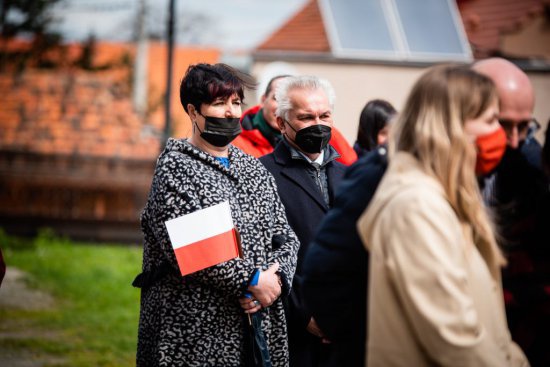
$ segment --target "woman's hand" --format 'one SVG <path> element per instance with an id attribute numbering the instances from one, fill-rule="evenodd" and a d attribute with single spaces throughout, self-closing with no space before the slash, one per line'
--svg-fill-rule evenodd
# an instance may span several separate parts
<path id="1" fill-rule="evenodd" d="M 248 289 L 252 294 L 254 299 L 258 300 L 261 304 L 262 307 L 267 307 L 271 305 L 280 295 L 282 290 L 281 289 L 280 280 L 278 274 L 276 274 L 279 268 L 279 263 L 275 263 L 264 271 L 260 272 L 258 284 L 254 286 L 249 286 Z"/>
<path id="2" fill-rule="evenodd" d="M 253 297 L 245 297 L 247 296 L 239 298 L 239 302 L 245 313 L 250 314 L 254 313 L 260 310 L 261 306 L 260 302 Z"/>

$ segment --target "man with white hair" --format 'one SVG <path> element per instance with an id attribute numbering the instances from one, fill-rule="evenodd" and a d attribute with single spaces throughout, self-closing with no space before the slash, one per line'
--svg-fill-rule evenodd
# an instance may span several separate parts
<path id="1" fill-rule="evenodd" d="M 259 159 L 275 178 L 279 194 L 284 205 L 289 223 L 299 238 L 300 244 L 297 267 L 291 293 L 286 303 L 287 322 L 289 338 L 290 366 L 318 366 L 321 361 L 327 359 L 330 352 L 330 345 L 304 305 L 302 291 L 302 266 L 304 255 L 324 215 L 332 205 L 335 191 L 343 175 L 345 166 L 335 160 L 340 156 L 329 143 L 333 126 L 333 109 L 335 96 L 332 86 L 325 80 L 310 76 L 285 77 L 280 83 L 274 96 L 278 102 L 276 113 L 278 126 L 283 137 L 272 153 Z"/>
<path id="2" fill-rule="evenodd" d="M 242 133 L 231 143 L 235 146 L 242 150 L 246 153 L 258 158 L 264 155 L 271 153 L 281 138 L 281 133 L 276 118 L 276 110 L 278 105 L 275 94 L 278 85 L 282 80 L 291 75 L 278 75 L 269 80 L 264 93 L 261 98 L 260 104 L 250 108 L 243 113 L 241 119 Z M 337 129 L 333 129 L 331 133 L 331 138 L 330 143 L 336 150 L 340 156 L 337 160 L 345 165 L 350 165 L 357 159 L 357 155 L 354 150 L 344 137 Z"/>

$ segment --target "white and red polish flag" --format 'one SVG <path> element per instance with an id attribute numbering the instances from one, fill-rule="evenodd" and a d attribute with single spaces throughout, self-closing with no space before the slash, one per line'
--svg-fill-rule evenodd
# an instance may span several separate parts
<path id="1" fill-rule="evenodd" d="M 165 222 L 174 252 L 182 275 L 186 275 L 229 260 L 239 256 L 239 240 L 231 216 L 229 202 L 226 201 Z"/>

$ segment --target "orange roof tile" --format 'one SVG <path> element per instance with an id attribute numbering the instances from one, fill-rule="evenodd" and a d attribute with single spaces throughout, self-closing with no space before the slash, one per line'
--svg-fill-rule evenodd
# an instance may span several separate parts
<path id="1" fill-rule="evenodd" d="M 150 113 L 143 122 L 135 112 L 131 103 L 130 77 L 131 69 L 124 59 L 128 56 L 133 58 L 134 50 L 133 45 L 98 43 L 92 65 L 111 64 L 110 68 L 97 71 L 86 71 L 70 66 L 47 70 L 29 68 L 21 74 L 0 73 L 0 87 L 4 92 L 0 97 L 0 149 L 53 154 L 70 154 L 137 159 L 153 159 L 158 155 L 164 122 L 164 94 L 166 74 L 166 46 L 161 44 L 151 44 L 149 51 L 149 99 Z M 172 115 L 174 136 L 184 136 L 188 130 L 189 122 L 179 102 L 179 82 L 189 64 L 199 62 L 218 63 L 220 52 L 212 49 L 179 48 L 174 49 L 174 65 L 172 87 Z M 77 45 L 67 45 L 65 54 L 75 60 L 81 55 Z M 14 46 L 18 50 L 25 46 L 18 41 Z"/>
<path id="2" fill-rule="evenodd" d="M 12 82 L 7 87 L 14 102 L 7 104 L 2 103 L 4 116 L 0 121 L 1 131 L 0 138 L 0 148 L 5 149 L 44 153 L 80 154 L 85 155 L 143 159 L 153 157 L 159 152 L 158 144 L 147 144 L 140 139 L 142 126 L 129 105 L 124 108 L 114 108 L 115 104 L 107 104 L 101 109 L 93 103 L 94 99 L 108 96 L 112 97 L 111 81 L 98 78 L 91 84 L 89 73 L 84 72 L 48 71 L 33 70 L 25 72 L 18 78 L 8 75 L 0 75 L 1 83 Z M 123 157 L 117 151 L 119 145 L 130 147 L 127 155 Z M 106 137 L 101 135 L 101 129 L 112 129 L 111 133 Z M 64 111 L 63 105 L 71 106 Z"/>
<path id="3" fill-rule="evenodd" d="M 179 47 L 174 49 L 171 92 L 171 114 L 173 122 L 173 131 L 172 136 L 176 136 L 180 137 L 189 135 L 191 123 L 189 118 L 181 105 L 179 97 L 179 88 L 181 79 L 185 73 L 189 65 L 202 62 L 207 63 L 215 63 L 219 61 L 220 57 L 220 51 L 216 49 L 200 48 L 191 48 Z M 166 83 L 167 65 L 167 50 L 165 44 L 157 42 L 158 43 L 150 43 L 149 48 L 148 70 L 149 80 L 148 97 L 150 108 L 150 113 L 149 120 L 155 127 L 164 128 L 164 96 Z M 157 106 L 155 110 L 151 110 L 152 106 Z"/>
<path id="4" fill-rule="evenodd" d="M 500 38 L 503 33 L 509 32 L 523 25 L 532 15 L 542 12 L 544 8 L 544 4 L 549 0 L 461 0 L 458 4 L 468 38 L 472 46 L 474 53 L 477 58 L 485 57 L 489 56 L 499 50 L 500 46 Z"/>
<path id="5" fill-rule="evenodd" d="M 323 53 L 330 52 L 330 47 L 322 19 L 319 7 L 316 0 L 311 0 L 297 13 L 291 18 L 280 28 L 276 31 L 265 41 L 258 46 L 257 50 L 265 51 L 270 50 L 278 50 L 308 52 L 316 52 Z"/>

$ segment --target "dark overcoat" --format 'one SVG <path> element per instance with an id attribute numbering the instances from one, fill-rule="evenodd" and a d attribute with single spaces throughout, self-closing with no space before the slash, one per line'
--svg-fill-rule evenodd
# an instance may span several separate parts
<path id="1" fill-rule="evenodd" d="M 294 349 L 305 350 L 307 346 L 301 345 L 296 348 L 292 347 L 297 343 L 314 344 L 319 341 L 306 331 L 306 327 L 310 319 L 311 315 L 304 305 L 301 294 L 302 274 L 302 264 L 304 256 L 322 219 L 328 210 L 345 170 L 345 165 L 331 159 L 325 166 L 327 178 L 329 198 L 329 205 L 327 205 L 319 188 L 306 169 L 309 163 L 303 159 L 293 156 L 287 144 L 283 140 L 276 147 L 273 153 L 260 158 L 260 160 L 274 177 L 277 184 L 278 192 L 284 205 L 289 224 L 295 232 L 300 242 L 300 248 L 298 254 L 298 262 L 292 290 L 287 303 L 287 314 L 289 329 L 289 338 L 291 353 L 291 365 L 298 365 L 302 366 L 315 365 L 314 361 L 309 361 L 307 355 L 303 358 L 295 359 Z M 337 154 L 329 145 L 325 151 L 324 155 Z"/>

